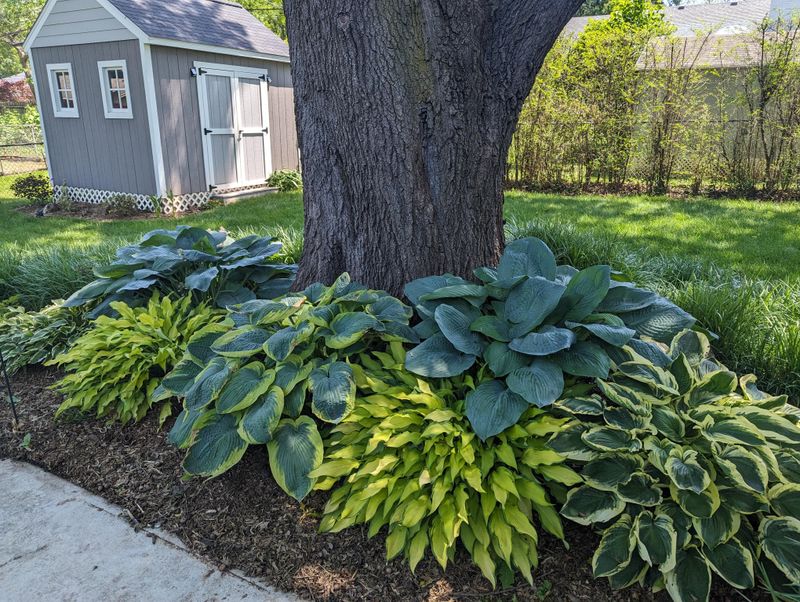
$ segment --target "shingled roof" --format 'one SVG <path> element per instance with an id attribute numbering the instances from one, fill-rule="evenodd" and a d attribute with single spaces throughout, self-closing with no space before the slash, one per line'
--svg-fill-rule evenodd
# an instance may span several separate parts
<path id="1" fill-rule="evenodd" d="M 209 45 L 282 57 L 289 57 L 288 45 L 239 4 L 223 0 L 109 0 L 123 15 L 150 37 Z"/>

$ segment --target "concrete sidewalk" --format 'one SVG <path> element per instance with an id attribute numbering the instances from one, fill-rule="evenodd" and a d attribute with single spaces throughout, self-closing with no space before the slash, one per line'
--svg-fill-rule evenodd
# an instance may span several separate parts
<path id="1" fill-rule="evenodd" d="M 191 601 L 253 601 L 298 602 L 298 598 L 229 572 L 222 573 L 190 553 L 177 538 L 158 530 L 135 531 L 121 516 L 122 510 L 72 484 L 28 464 L 2 460 L 0 464 L 0 601 L 7 602 L 38 600 L 87 602 L 130 601 L 156 602 Z"/>

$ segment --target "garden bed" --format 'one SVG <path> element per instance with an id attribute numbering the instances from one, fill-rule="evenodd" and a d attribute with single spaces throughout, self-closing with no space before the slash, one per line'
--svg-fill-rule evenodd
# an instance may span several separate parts
<path id="1" fill-rule="evenodd" d="M 263 447 L 252 448 L 242 461 L 219 479 L 181 481 L 182 452 L 169 445 L 165 438 L 171 423 L 159 432 L 154 412 L 139 425 L 124 427 L 70 415 L 56 424 L 52 418 L 61 396 L 48 389 L 61 376 L 57 370 L 35 368 L 20 372 L 13 380 L 22 425 L 16 433 L 10 429 L 11 413 L 7 403 L 0 404 L 0 457 L 26 461 L 37 465 L 125 508 L 133 525 L 159 526 L 179 536 L 192 550 L 222 568 L 237 569 L 277 587 L 314 600 L 448 600 L 487 599 L 607 601 L 668 599 L 666 595 L 656 597 L 639 587 L 616 593 L 602 580 L 593 580 L 589 563 L 598 541 L 586 530 L 566 523 L 570 551 L 553 538 L 543 534 L 539 552 L 542 563 L 534 575 L 534 588 L 522 582 L 516 588 L 493 590 L 463 553 L 445 574 L 429 556 L 419 566 L 415 577 L 401 560 L 386 563 L 383 535 L 368 541 L 365 529 L 351 529 L 338 534 L 319 534 L 317 529 L 326 494 L 314 493 L 301 504 L 290 499 L 268 475 Z M 711 595 L 713 600 L 740 600 L 740 595 L 722 587 Z M 751 600 L 769 599 L 755 591 L 746 593 Z M 28 450 L 20 446 L 26 435 L 30 434 Z"/>
<path id="2" fill-rule="evenodd" d="M 45 218 L 54 217 L 62 218 L 66 217 L 98 222 L 135 221 L 161 219 L 165 216 L 149 211 L 137 211 L 126 214 L 119 214 L 109 213 L 105 204 L 81 203 L 75 202 L 68 208 L 45 209 L 44 214 L 39 214 L 44 208 L 34 205 L 26 205 L 16 208 L 19 212 L 31 217 Z M 212 207 L 199 207 L 178 213 L 166 215 L 171 218 L 188 216 L 198 214 Z"/>

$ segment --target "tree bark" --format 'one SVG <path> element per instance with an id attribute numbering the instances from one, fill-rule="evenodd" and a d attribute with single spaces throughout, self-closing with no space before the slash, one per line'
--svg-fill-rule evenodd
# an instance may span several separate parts
<path id="1" fill-rule="evenodd" d="M 329 283 L 345 270 L 361 283 L 397 294 L 414 278 L 447 272 L 467 277 L 475 267 L 495 264 L 503 249 L 503 183 L 508 151 L 520 111 L 549 48 L 583 0 L 285 0 L 304 182 L 305 247 L 298 280 L 300 287 L 316 280 Z"/>

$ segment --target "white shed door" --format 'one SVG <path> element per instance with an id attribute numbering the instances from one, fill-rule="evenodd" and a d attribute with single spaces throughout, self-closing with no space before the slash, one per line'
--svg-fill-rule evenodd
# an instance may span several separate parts
<path id="1" fill-rule="evenodd" d="M 268 78 L 266 72 L 250 71 L 234 67 L 198 67 L 198 88 L 200 99 L 201 126 L 203 131 L 205 168 L 209 188 L 231 188 L 261 184 L 265 183 L 272 171 L 268 124 Z"/>

